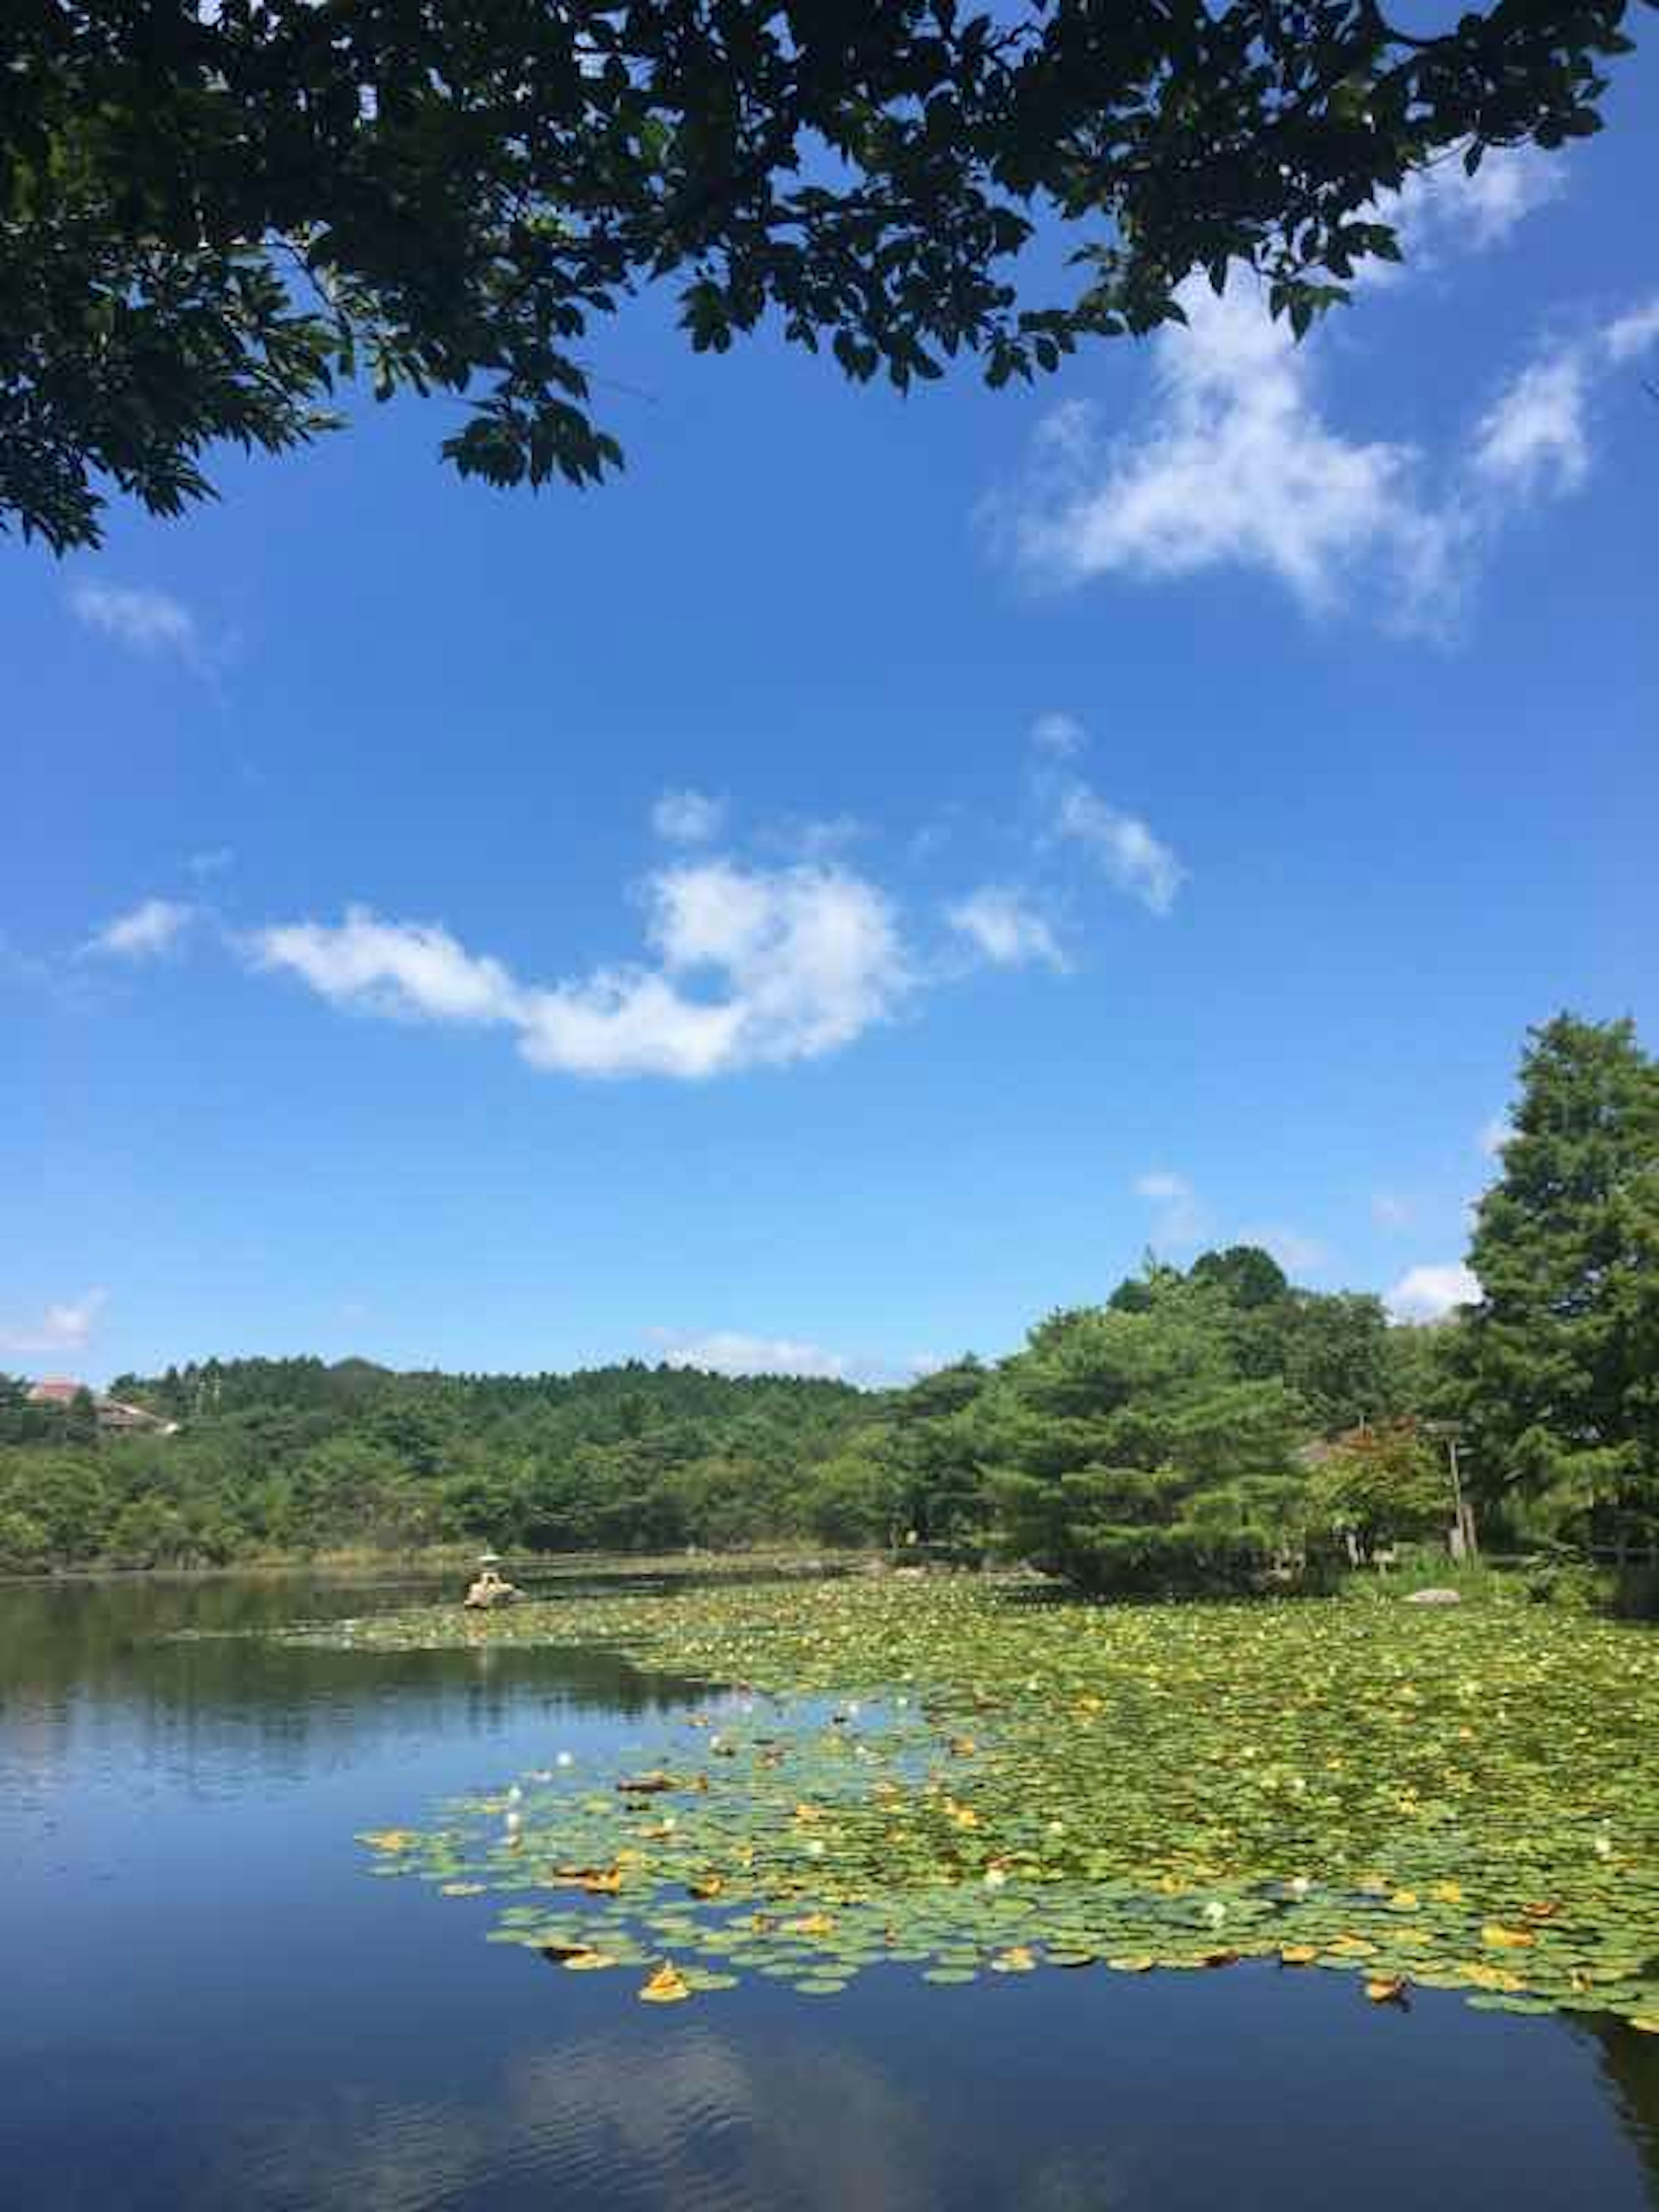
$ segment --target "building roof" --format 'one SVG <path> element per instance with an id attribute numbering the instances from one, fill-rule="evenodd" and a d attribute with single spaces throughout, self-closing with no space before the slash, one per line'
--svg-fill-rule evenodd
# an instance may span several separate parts
<path id="1" fill-rule="evenodd" d="M 162 1418 L 145 1408 L 106 1398 L 99 1398 L 96 1402 L 97 1417 L 102 1425 L 118 1428 L 140 1427 L 149 1428 L 165 1425 Z"/>
<path id="2" fill-rule="evenodd" d="M 63 1377 L 46 1377 L 36 1381 L 27 1391 L 27 1401 L 33 1404 L 70 1405 L 87 1386 L 76 1379 Z"/>
<path id="3" fill-rule="evenodd" d="M 99 1426 L 105 1430 L 145 1431 L 175 1433 L 179 1424 L 143 1407 L 111 1398 L 70 1377 L 48 1377 L 38 1380 L 27 1389 L 27 1402 L 42 1407 L 69 1407 L 84 1389 L 92 1399 Z"/>

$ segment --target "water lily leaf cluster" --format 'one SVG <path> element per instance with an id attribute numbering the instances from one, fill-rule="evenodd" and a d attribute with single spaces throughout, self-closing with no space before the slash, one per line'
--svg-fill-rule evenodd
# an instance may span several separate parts
<path id="1" fill-rule="evenodd" d="M 940 1986 L 1049 1968 L 1200 1969 L 1252 1958 L 1356 1975 L 1372 2002 L 1401 2003 L 1417 1988 L 1457 1990 L 1484 2008 L 1601 2011 L 1645 2027 L 1659 2020 L 1659 1638 L 1643 1628 L 1498 1602 L 1437 1610 L 1341 1601 L 1127 1607 L 1035 1601 L 963 1577 L 906 1584 L 869 1580 L 568 1600 L 477 1621 L 433 1608 L 356 1624 L 352 1649 L 598 1642 L 653 1668 L 728 1686 L 624 1765 L 557 1759 L 493 1798 L 449 1804 L 432 1826 L 387 1827 L 364 1838 L 376 1871 L 423 1876 L 450 1894 L 502 1896 L 497 1939 L 532 1946 L 568 1969 L 674 1970 L 663 1989 L 691 1996 L 757 1973 L 828 1996 L 878 1963 L 899 1963 Z"/>

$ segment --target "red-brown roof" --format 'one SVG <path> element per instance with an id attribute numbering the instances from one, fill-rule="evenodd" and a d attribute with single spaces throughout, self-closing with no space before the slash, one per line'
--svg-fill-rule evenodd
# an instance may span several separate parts
<path id="1" fill-rule="evenodd" d="M 33 1384 L 27 1393 L 28 1403 L 68 1405 L 88 1386 L 71 1378 L 49 1377 L 40 1379 Z"/>

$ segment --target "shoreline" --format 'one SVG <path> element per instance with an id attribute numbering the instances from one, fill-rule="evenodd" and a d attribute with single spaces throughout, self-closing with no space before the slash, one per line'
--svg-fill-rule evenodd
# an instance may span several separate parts
<path id="1" fill-rule="evenodd" d="M 33 1572 L 0 1572 L 0 1589 L 76 1583 L 206 1583 L 230 1580 L 308 1578 L 320 1580 L 368 1581 L 471 1573 L 477 1564 L 477 1550 L 445 1547 L 408 1553 L 342 1552 L 270 1556 L 220 1565 L 132 1567 L 93 1563 L 47 1568 Z M 584 1575 L 716 1575 L 750 1571 L 807 1575 L 845 1571 L 853 1563 L 884 1561 L 893 1555 L 879 1551 L 781 1548 L 694 1553 L 569 1553 L 501 1555 L 501 1565 L 508 1579 L 577 1578 Z"/>

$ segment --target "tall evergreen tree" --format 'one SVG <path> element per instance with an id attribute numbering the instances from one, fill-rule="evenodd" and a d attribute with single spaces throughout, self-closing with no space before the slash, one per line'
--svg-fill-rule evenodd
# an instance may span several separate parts
<path id="1" fill-rule="evenodd" d="M 1006 1549 L 1089 1589 L 1233 1584 L 1256 1573 L 1296 1534 L 1303 1488 L 1292 1455 L 1303 1412 L 1283 1381 L 1241 1370 L 1224 1291 L 1169 1273 L 1151 1281 L 1146 1306 L 1057 1313 L 1031 1332 L 1027 1349 L 1007 1361 L 977 1411 L 990 1498 Z"/>
<path id="2" fill-rule="evenodd" d="M 1534 1032 L 1521 1069 L 1522 1090 L 1498 1180 L 1480 1203 L 1470 1258 L 1483 1292 L 1458 1340 L 1455 1364 L 1475 1452 L 1473 1478 L 1485 1498 L 1522 1498 L 1564 1533 L 1627 1553 L 1632 1545 L 1659 1543 L 1659 1066 L 1642 1052 L 1631 1022 L 1589 1023 L 1564 1013 Z"/>

